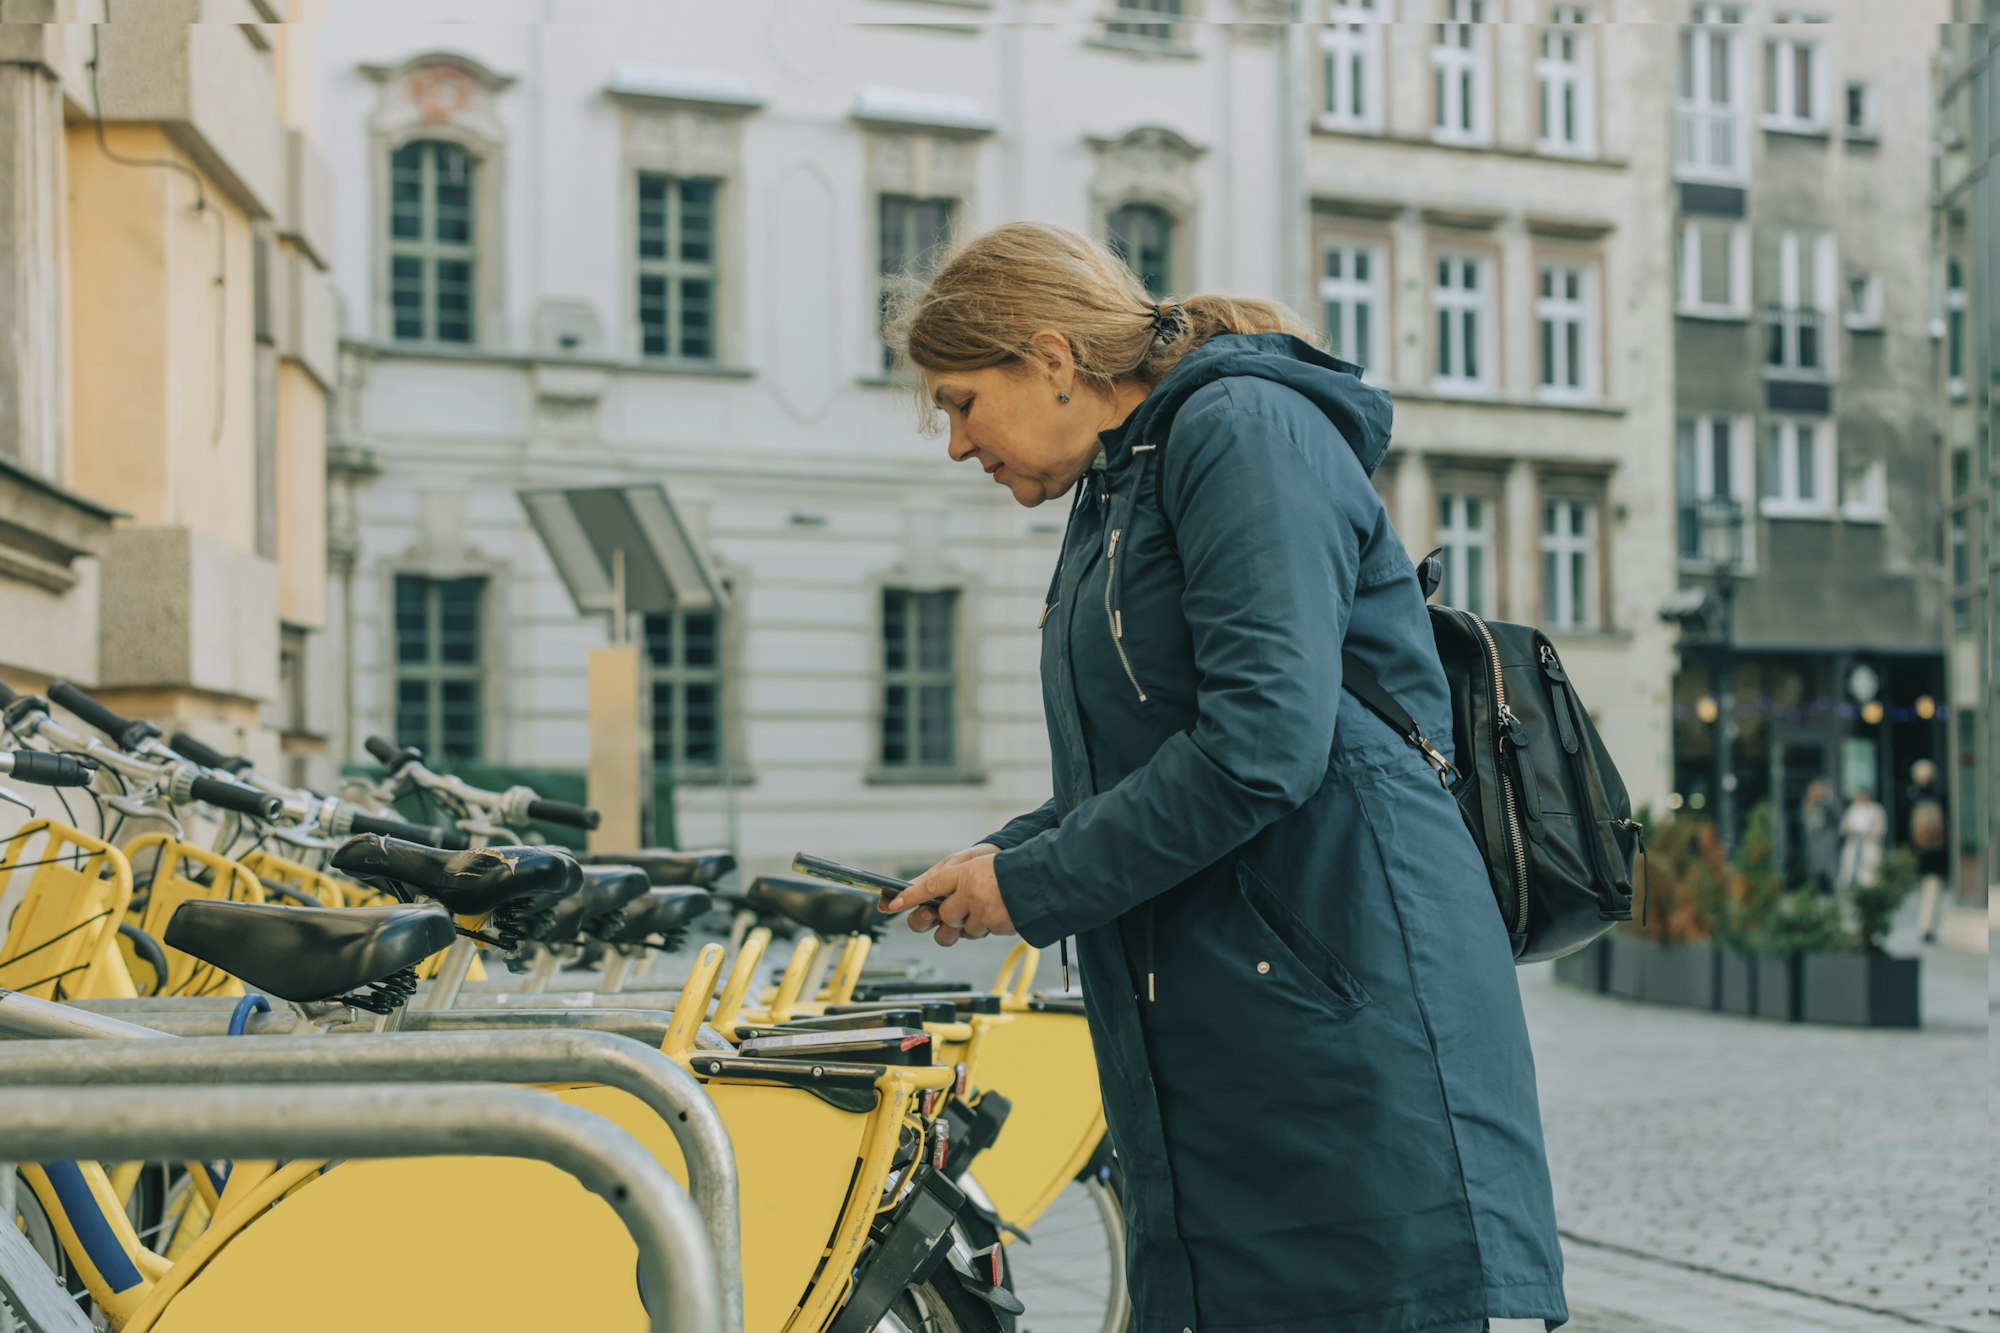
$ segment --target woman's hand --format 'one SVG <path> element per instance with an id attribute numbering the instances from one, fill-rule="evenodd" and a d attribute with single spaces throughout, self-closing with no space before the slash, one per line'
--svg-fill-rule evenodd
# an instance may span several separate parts
<path id="1" fill-rule="evenodd" d="M 914 906 L 907 924 L 915 932 L 935 931 L 935 942 L 947 948 L 962 938 L 977 939 L 992 934 L 1015 934 L 1012 922 L 999 891 L 993 859 L 1001 849 L 991 844 L 980 844 L 945 858 L 916 878 L 908 889 L 880 906 L 884 912 L 898 912 Z"/>

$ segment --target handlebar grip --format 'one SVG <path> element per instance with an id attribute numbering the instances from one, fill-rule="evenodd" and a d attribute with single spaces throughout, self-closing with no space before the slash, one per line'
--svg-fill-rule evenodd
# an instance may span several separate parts
<path id="1" fill-rule="evenodd" d="M 220 778 L 198 777 L 191 784 L 190 792 L 194 799 L 240 814 L 262 819 L 270 819 L 278 813 L 283 803 L 279 798 L 235 782 Z"/>
<path id="2" fill-rule="evenodd" d="M 241 756 L 227 756 L 184 732 L 175 732 L 169 741 L 170 747 L 177 753 L 204 767 L 221 772 L 238 773 L 255 766 L 250 760 Z"/>
<path id="3" fill-rule="evenodd" d="M 7 774 L 24 783 L 53 787 L 88 787 L 98 766 L 96 761 L 78 756 L 23 750 L 11 752 Z"/>
<path id="4" fill-rule="evenodd" d="M 154 971 L 153 988 L 145 993 L 149 995 L 157 995 L 164 990 L 169 973 L 169 966 L 161 945 L 149 934 L 139 927 L 128 922 L 121 922 L 117 928 L 117 933 L 131 943 L 137 957 L 143 961 Z"/>
<path id="5" fill-rule="evenodd" d="M 422 751 L 414 747 L 398 747 L 391 742 L 379 736 L 371 735 L 364 740 L 364 748 L 393 776 L 410 762 L 421 762 L 423 757 Z"/>
<path id="6" fill-rule="evenodd" d="M 542 799 L 538 799 L 528 803 L 527 816 L 532 820 L 571 826 L 587 830 L 597 830 L 601 821 L 601 814 L 594 809 L 565 802 Z"/>
<path id="7" fill-rule="evenodd" d="M 469 844 L 469 840 L 456 830 L 438 826 L 416 824 L 393 817 L 355 813 L 350 826 L 351 832 L 357 834 L 377 834 L 423 845 L 451 850 L 464 850 Z"/>
<path id="8" fill-rule="evenodd" d="M 0 681 L 0 708 L 8 707 L 18 701 L 21 696 L 3 681 Z"/>
<path id="9" fill-rule="evenodd" d="M 83 691 L 65 681 L 57 681 L 49 686 L 48 697 L 93 727 L 116 740 L 121 748 L 132 749 L 145 740 L 160 735 L 159 730 L 151 724 L 123 718 Z"/>

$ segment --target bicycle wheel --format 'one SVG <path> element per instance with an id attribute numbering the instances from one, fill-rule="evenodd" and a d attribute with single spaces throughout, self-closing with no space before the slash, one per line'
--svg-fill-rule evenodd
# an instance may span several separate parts
<path id="1" fill-rule="evenodd" d="M 1017 1240 L 1005 1250 L 1011 1288 L 1026 1309 L 1017 1319 L 1019 1333 L 1125 1333 L 1131 1309 L 1125 1281 L 1125 1229 L 1115 1164 L 1090 1168 L 1069 1184 L 1027 1234 L 1026 1241 Z"/>
<path id="2" fill-rule="evenodd" d="M 957 1277 L 948 1271 L 941 1271 L 932 1280 L 911 1287 L 899 1296 L 886 1317 L 876 1326 L 876 1333 L 996 1333 L 1000 1326 L 995 1310 L 962 1288 Z"/>

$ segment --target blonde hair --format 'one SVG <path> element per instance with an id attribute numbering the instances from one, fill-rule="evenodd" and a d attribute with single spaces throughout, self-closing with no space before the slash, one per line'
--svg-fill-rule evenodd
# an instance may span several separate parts
<path id="1" fill-rule="evenodd" d="M 1204 293 L 1156 303 L 1138 278 L 1110 249 L 1065 226 L 1018 220 L 991 229 L 953 250 L 927 279 L 905 276 L 891 290 L 886 337 L 899 363 L 925 372 L 968 371 L 1026 363 L 1036 331 L 1050 329 L 1067 337 L 1080 381 L 1106 392 L 1123 380 L 1155 385 L 1186 355 L 1218 333 L 1284 332 L 1323 347 L 1321 336 L 1286 305 L 1270 301 Z M 935 409 L 920 383 L 915 387 L 923 425 L 935 429 Z"/>

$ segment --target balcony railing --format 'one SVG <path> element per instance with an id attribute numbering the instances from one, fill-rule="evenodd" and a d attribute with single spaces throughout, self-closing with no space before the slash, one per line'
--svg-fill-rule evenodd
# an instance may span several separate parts
<path id="1" fill-rule="evenodd" d="M 1799 374 L 1822 375 L 1826 373 L 1827 363 L 1824 331 L 1825 315 L 1819 310 L 1770 306 L 1762 311 L 1766 334 L 1766 364 L 1768 368 Z"/>

